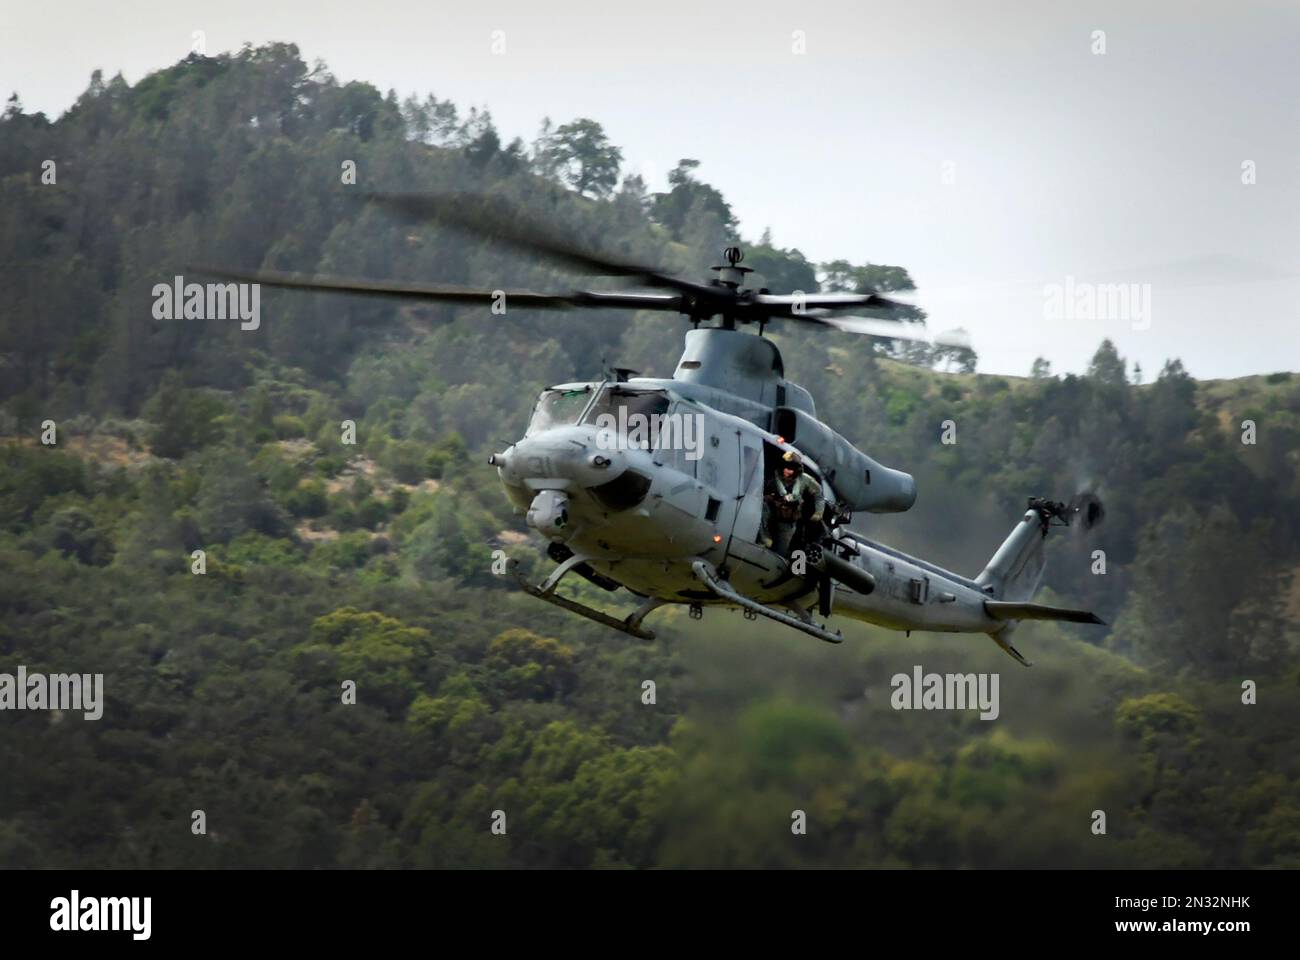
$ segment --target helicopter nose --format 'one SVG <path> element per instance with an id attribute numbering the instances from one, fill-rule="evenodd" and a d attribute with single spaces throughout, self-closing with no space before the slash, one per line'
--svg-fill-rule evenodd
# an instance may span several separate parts
<path id="1" fill-rule="evenodd" d="M 623 468 L 626 452 L 615 449 L 606 449 L 595 443 L 594 434 L 557 431 L 551 434 L 525 438 L 503 452 L 491 455 L 488 462 L 499 469 L 503 481 L 537 490 L 550 488 L 589 487 L 604 483 Z"/>

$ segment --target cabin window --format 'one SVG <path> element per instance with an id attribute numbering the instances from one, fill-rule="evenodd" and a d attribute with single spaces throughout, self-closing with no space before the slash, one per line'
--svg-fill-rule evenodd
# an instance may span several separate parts
<path id="1" fill-rule="evenodd" d="M 709 497 L 706 508 L 705 519 L 710 522 L 716 521 L 721 504 L 719 500 Z"/>
<path id="2" fill-rule="evenodd" d="M 913 603 L 920 604 L 925 603 L 928 597 L 928 578 L 913 578 L 909 580 L 910 592 L 910 598 Z"/>

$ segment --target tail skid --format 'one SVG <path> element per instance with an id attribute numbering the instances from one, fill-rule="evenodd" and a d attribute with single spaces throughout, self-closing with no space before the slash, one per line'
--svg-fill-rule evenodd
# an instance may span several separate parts
<path id="1" fill-rule="evenodd" d="M 1026 659 L 1015 647 L 1011 645 L 1007 638 L 1014 630 L 1015 624 L 1009 624 L 1001 630 L 995 633 L 988 634 L 1002 649 L 1024 666 L 1029 667 L 1033 665 L 1033 662 Z"/>

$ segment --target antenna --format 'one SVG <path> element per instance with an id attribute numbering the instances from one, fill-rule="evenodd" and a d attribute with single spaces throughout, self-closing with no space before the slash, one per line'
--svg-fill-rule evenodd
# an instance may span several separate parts
<path id="1" fill-rule="evenodd" d="M 711 269 L 719 273 L 716 283 L 733 289 L 737 289 L 744 283 L 744 274 L 752 272 L 751 268 L 739 266 L 744 257 L 743 250 L 738 246 L 728 246 L 722 251 L 726 264 L 714 266 Z"/>

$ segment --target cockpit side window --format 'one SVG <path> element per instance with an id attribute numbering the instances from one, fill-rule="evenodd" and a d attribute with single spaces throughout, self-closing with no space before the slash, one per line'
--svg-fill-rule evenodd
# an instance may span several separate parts
<path id="1" fill-rule="evenodd" d="M 558 389 L 550 389 L 543 391 L 539 397 L 526 432 L 529 435 L 559 426 L 577 423 L 591 398 L 592 389 L 589 385 L 579 388 L 562 390 Z"/>
<path id="2" fill-rule="evenodd" d="M 647 448 L 657 448 L 660 428 L 669 406 L 669 399 L 665 391 L 630 390 L 618 385 L 606 387 L 584 418 L 584 422 L 600 427 L 612 429 L 624 436 L 642 441 Z"/>

